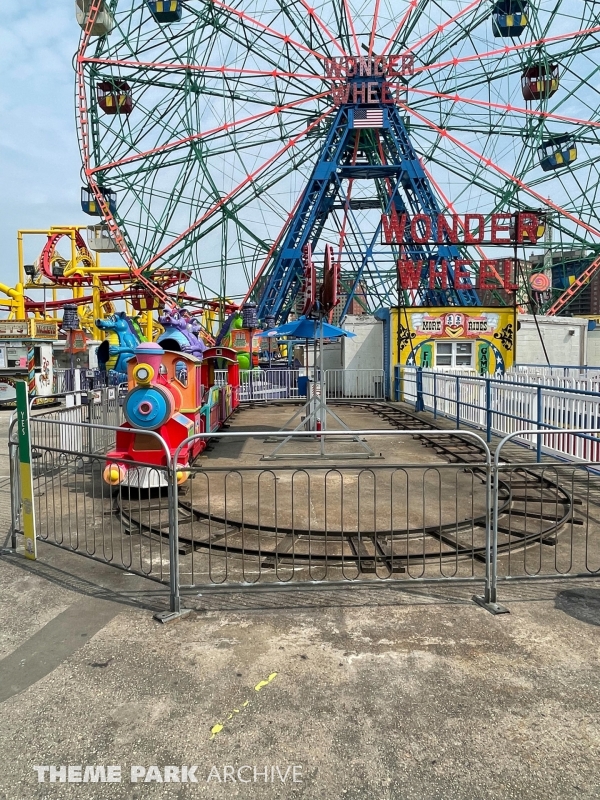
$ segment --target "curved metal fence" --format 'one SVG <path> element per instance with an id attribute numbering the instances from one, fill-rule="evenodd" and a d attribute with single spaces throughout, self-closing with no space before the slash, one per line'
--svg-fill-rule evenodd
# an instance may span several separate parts
<path id="1" fill-rule="evenodd" d="M 221 441 L 229 459 L 206 454 L 182 476 L 176 452 L 171 459 L 166 444 L 154 434 L 165 453 L 165 466 L 129 462 L 129 485 L 108 486 L 103 475 L 108 464 L 105 451 L 113 440 L 117 427 L 68 419 L 55 413 L 31 418 L 32 465 L 38 540 L 167 585 L 172 613 L 180 613 L 183 594 L 200 590 L 299 588 L 342 585 L 384 586 L 428 582 L 470 582 L 483 590 L 478 600 L 491 610 L 499 611 L 497 592 L 501 581 L 600 575 L 600 480 L 593 461 L 508 461 L 507 444 L 519 437 L 552 439 L 556 432 L 525 429 L 509 434 L 492 455 L 483 437 L 474 431 L 459 431 L 464 441 L 476 445 L 480 455 L 451 463 L 434 459 L 407 464 L 400 445 L 389 450 L 395 454 L 381 459 L 304 464 L 247 462 L 240 456 L 265 438 L 264 432 L 222 432 L 209 437 Z M 18 546 L 21 523 L 18 452 L 12 425 L 10 445 L 13 546 Z M 351 432 L 375 442 L 379 438 L 407 440 L 415 431 L 363 430 Z M 419 438 L 434 445 L 457 435 L 456 430 L 419 430 Z M 577 440 L 597 434 L 596 430 L 564 430 L 560 434 Z M 296 448 L 315 441 L 314 432 L 295 433 Z M 348 432 L 328 430 L 317 435 L 344 441 Z M 154 488 L 146 492 L 136 488 L 142 471 Z"/>

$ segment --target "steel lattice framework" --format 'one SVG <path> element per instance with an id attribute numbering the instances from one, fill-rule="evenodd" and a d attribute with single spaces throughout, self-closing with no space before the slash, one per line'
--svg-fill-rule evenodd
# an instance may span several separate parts
<path id="1" fill-rule="evenodd" d="M 443 4 L 415 0 L 176 0 L 182 18 L 168 22 L 157 19 L 156 4 L 145 0 L 87 0 L 88 16 L 77 56 L 78 120 L 85 182 L 91 187 L 130 270 L 150 287 L 156 270 L 167 268 L 193 273 L 202 297 L 243 297 L 249 285 L 263 312 L 285 319 L 299 288 L 298 268 L 288 245 L 311 238 L 318 262 L 325 243 L 333 244 L 340 258 L 343 282 L 349 294 L 360 287 L 361 302 L 371 309 L 397 302 L 396 249 L 377 245 L 381 212 L 390 208 L 464 214 L 543 209 L 552 235 L 546 245 L 546 257 L 576 250 L 593 268 L 600 251 L 598 196 L 600 162 L 598 64 L 600 6 L 581 0 L 536 5 L 517 0 L 526 10 L 527 24 L 519 34 L 495 36 L 493 18 L 499 3 L 451 0 Z M 347 108 L 334 106 L 325 67 L 328 58 L 413 55 L 414 73 L 402 81 L 406 93 L 389 111 L 389 128 L 348 133 Z M 549 138 L 564 134 L 577 146 L 577 160 L 559 169 L 542 171 L 538 147 Z M 527 101 L 522 94 L 521 78 L 531 66 L 559 74 L 559 88 Z M 132 108 L 125 113 L 105 113 L 98 85 L 128 93 Z M 316 168 L 337 145 L 336 167 L 320 197 L 316 197 Z M 393 167 L 408 161 L 418 170 L 422 193 L 414 207 L 415 184 L 404 185 Z M 473 293 L 444 297 L 422 293 L 417 302 L 478 302 Z M 111 13 L 114 25 L 108 36 L 92 36 L 98 13 Z M 118 194 L 114 212 L 104 200 L 102 190 L 108 186 Z M 494 257 L 483 245 L 473 256 Z"/>

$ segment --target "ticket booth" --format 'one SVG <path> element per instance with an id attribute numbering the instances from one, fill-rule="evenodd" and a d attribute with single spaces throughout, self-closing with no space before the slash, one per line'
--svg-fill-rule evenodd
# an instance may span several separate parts
<path id="1" fill-rule="evenodd" d="M 0 404 L 16 402 L 15 379 L 24 379 L 29 382 L 29 397 L 50 397 L 54 392 L 54 367 L 53 348 L 58 335 L 59 320 L 54 321 L 27 319 L 29 320 L 0 320 Z"/>

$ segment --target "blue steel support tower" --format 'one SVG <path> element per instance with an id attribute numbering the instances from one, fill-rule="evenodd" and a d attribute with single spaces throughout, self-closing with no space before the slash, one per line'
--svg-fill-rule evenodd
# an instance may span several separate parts
<path id="1" fill-rule="evenodd" d="M 454 288 L 454 276 L 450 262 L 463 257 L 460 247 L 447 241 L 443 244 L 417 244 L 411 239 L 410 226 L 411 215 L 424 214 L 431 218 L 434 238 L 437 217 L 442 211 L 411 141 L 406 127 L 397 107 L 391 104 L 362 105 L 349 103 L 339 107 L 327 135 L 318 159 L 304 191 L 296 213 L 258 291 L 258 315 L 261 320 L 271 316 L 279 323 L 286 320 L 301 290 L 303 280 L 302 249 L 309 242 L 316 251 L 324 227 L 336 203 L 346 200 L 341 181 L 349 179 L 374 181 L 378 189 L 380 212 L 387 215 L 394 210 L 399 214 L 406 214 L 409 222 L 405 227 L 403 247 L 405 256 L 424 263 L 418 294 L 422 305 L 453 305 L 472 306 L 479 305 L 480 301 L 474 288 Z M 371 242 L 364 241 L 361 254 L 352 253 L 355 266 L 342 317 L 346 315 L 353 297 L 362 282 L 369 278 L 369 262 L 374 260 L 373 250 L 380 236 L 381 228 L 380 222 Z M 376 129 L 379 135 L 380 146 L 359 163 L 351 155 L 356 152 L 356 137 L 363 133 L 355 127 L 357 114 L 363 120 L 366 109 L 377 118 Z M 448 288 L 429 288 L 429 260 L 438 263 L 445 258 L 448 264 Z"/>

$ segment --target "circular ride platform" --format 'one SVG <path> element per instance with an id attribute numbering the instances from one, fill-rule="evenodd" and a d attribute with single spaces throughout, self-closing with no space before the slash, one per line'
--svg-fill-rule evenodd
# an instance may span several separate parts
<path id="1" fill-rule="evenodd" d="M 290 416 L 290 404 L 259 406 L 245 410 L 234 418 L 228 432 L 239 436 L 214 440 L 192 468 L 189 481 L 179 496 L 179 539 L 182 575 L 187 572 L 189 586 L 204 582 L 360 579 L 371 574 L 377 577 L 480 577 L 485 571 L 486 513 L 486 473 L 484 448 L 463 432 L 441 431 L 431 437 L 421 434 L 428 426 L 418 417 L 390 404 L 336 405 L 336 411 L 353 431 L 360 431 L 377 457 L 344 460 L 345 449 L 356 444 L 349 440 L 339 442 L 340 462 L 309 457 L 314 438 L 293 442 L 294 450 L 304 457 L 265 463 L 264 459 L 283 435 L 280 427 Z M 498 551 L 523 549 L 532 542 L 548 542 L 571 513 L 570 497 L 552 481 L 524 469 L 511 473 L 509 482 L 501 480 L 499 495 L 499 529 L 509 519 L 509 533 L 502 532 Z M 164 502 L 149 501 L 143 509 L 138 496 L 119 499 L 119 508 L 129 528 L 148 538 L 165 536 Z M 411 432 L 394 434 L 399 426 Z"/>

